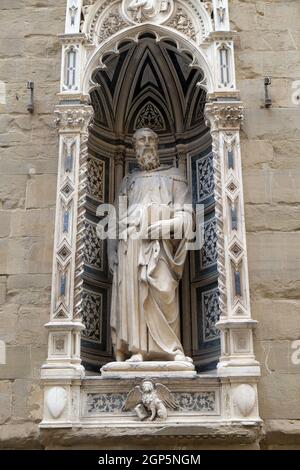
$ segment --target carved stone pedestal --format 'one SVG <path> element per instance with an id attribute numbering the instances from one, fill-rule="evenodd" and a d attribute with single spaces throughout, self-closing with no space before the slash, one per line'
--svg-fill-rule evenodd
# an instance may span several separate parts
<path id="1" fill-rule="evenodd" d="M 106 365 L 101 369 L 102 377 L 109 378 L 122 378 L 126 379 L 130 378 L 167 377 L 191 378 L 197 376 L 194 365 L 186 362 L 168 361 L 170 362 L 156 361 L 148 362 L 144 362 L 113 362 Z"/>

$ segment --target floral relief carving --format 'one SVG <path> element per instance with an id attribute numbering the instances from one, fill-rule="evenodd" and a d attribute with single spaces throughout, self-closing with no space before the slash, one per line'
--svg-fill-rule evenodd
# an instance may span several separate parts
<path id="1" fill-rule="evenodd" d="M 172 27 L 177 30 L 181 32 L 195 41 L 196 41 L 196 32 L 192 21 L 188 16 L 188 15 L 182 8 L 178 8 L 175 17 L 169 22 L 168 26 Z"/>
<path id="2" fill-rule="evenodd" d="M 187 412 L 208 413 L 212 413 L 216 412 L 216 395 L 215 391 L 207 391 L 203 392 L 172 392 L 177 405 L 178 410 Z M 87 396 L 87 414 L 112 413 L 121 414 L 125 402 L 127 397 L 127 393 L 89 393 Z"/>
<path id="3" fill-rule="evenodd" d="M 119 6 L 117 6 L 113 11 L 109 11 L 102 24 L 100 29 L 100 33 L 98 34 L 97 34 L 99 42 L 103 42 L 104 41 L 109 37 L 113 35 L 119 31 L 127 27 L 128 23 L 124 21 L 120 14 L 119 10 Z"/>
<path id="4" fill-rule="evenodd" d="M 215 218 L 205 223 L 204 238 L 203 254 L 203 258 L 202 262 L 205 269 L 213 265 L 217 262 L 217 243 L 216 222 Z"/>
<path id="5" fill-rule="evenodd" d="M 103 260 L 104 256 L 103 249 L 103 240 L 99 239 L 97 232 L 96 225 L 91 223 L 85 222 L 85 240 L 84 259 L 87 264 L 103 272 Z"/>

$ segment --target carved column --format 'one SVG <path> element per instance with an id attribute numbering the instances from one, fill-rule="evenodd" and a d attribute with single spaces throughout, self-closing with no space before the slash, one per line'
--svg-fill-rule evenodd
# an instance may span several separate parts
<path id="1" fill-rule="evenodd" d="M 81 74 L 84 57 L 84 47 L 85 35 L 80 33 L 80 24 L 82 0 L 67 0 L 65 34 L 60 36 L 62 44 L 62 67 L 59 98 L 63 103 L 55 107 L 55 121 L 59 135 L 59 154 L 53 267 L 51 310 L 50 322 L 45 326 L 48 330 L 48 356 L 41 373 L 45 391 L 44 396 L 44 418 L 41 426 L 54 427 L 71 426 L 79 422 L 80 396 L 80 384 L 85 372 L 80 359 L 81 332 L 84 328 L 81 319 L 81 304 L 79 300 L 82 284 L 82 264 L 83 222 L 84 212 L 88 127 L 93 115 L 93 108 L 82 102 Z"/>
<path id="2" fill-rule="evenodd" d="M 59 159 L 57 193 L 54 255 L 50 322 L 46 326 L 49 332 L 48 341 L 48 357 L 46 363 L 42 368 L 42 377 L 45 387 L 45 408 L 43 425 L 70 425 L 79 419 L 79 390 L 80 382 L 85 372 L 81 365 L 80 352 L 81 332 L 84 328 L 80 314 L 79 292 L 81 288 L 83 229 L 85 174 L 85 164 L 87 156 L 87 148 L 88 126 L 93 115 L 93 109 L 87 105 L 58 105 L 55 110 L 56 122 L 59 134 Z"/>
<path id="3" fill-rule="evenodd" d="M 259 366 L 254 357 L 252 331 L 257 322 L 251 319 L 245 225 L 240 144 L 240 127 L 243 120 L 243 110 L 242 103 L 237 101 L 230 102 L 221 100 L 217 102 L 211 102 L 206 105 L 206 116 L 211 127 L 211 133 L 213 141 L 213 149 L 215 173 L 215 194 L 218 243 L 217 247 L 218 257 L 220 308 L 221 316 L 217 325 L 221 332 L 222 353 L 218 367 L 219 375 L 259 375 Z"/>

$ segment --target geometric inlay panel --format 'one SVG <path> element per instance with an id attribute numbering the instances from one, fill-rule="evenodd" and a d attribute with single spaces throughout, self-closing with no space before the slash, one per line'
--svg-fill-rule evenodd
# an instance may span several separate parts
<path id="1" fill-rule="evenodd" d="M 219 306 L 219 293 L 218 288 L 206 291 L 203 291 L 201 295 L 202 307 L 202 312 L 204 312 L 203 319 L 203 323 L 204 341 L 211 341 L 216 339 L 220 337 L 220 331 L 216 328 L 216 324 L 219 320 L 220 315 Z"/>
<path id="2" fill-rule="evenodd" d="M 84 260 L 86 264 L 95 268 L 99 270 L 103 271 L 103 261 L 104 256 L 103 249 L 103 241 L 99 237 L 96 230 L 96 224 L 90 223 L 87 220 L 85 223 L 85 237 L 84 256 Z"/>
<path id="3" fill-rule="evenodd" d="M 161 131 L 166 129 L 166 127 L 163 116 L 159 111 L 157 107 L 151 103 L 147 103 L 142 109 L 136 119 L 135 124 L 135 130 L 143 128 L 150 128 L 154 131 Z"/>
<path id="4" fill-rule="evenodd" d="M 206 199 L 214 194 L 214 186 L 215 188 L 214 177 L 213 154 L 211 153 L 206 156 L 197 160 L 196 166 L 197 188 L 197 201 L 198 203 L 203 200 Z"/>
<path id="5" fill-rule="evenodd" d="M 217 240 L 216 223 L 216 219 L 214 218 L 204 223 L 204 242 L 202 258 L 202 269 L 205 269 L 213 265 L 217 262 Z"/>
<path id="6" fill-rule="evenodd" d="M 84 291 L 83 296 L 82 320 L 85 327 L 85 329 L 82 334 L 85 338 L 102 344 L 102 326 L 103 304 L 103 298 L 102 294 L 97 294 Z"/>
<path id="7" fill-rule="evenodd" d="M 104 196 L 105 174 L 105 162 L 102 160 L 94 158 L 89 155 L 88 162 L 88 169 L 87 188 L 87 192 L 89 196 L 95 199 L 100 202 L 104 203 Z"/>

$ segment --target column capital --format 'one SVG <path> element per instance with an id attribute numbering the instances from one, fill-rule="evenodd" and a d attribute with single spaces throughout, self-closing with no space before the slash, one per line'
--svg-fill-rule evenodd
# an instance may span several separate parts
<path id="1" fill-rule="evenodd" d="M 64 132 L 68 131 L 75 132 L 85 132 L 88 128 L 94 115 L 94 111 L 92 106 L 85 104 L 71 104 L 66 104 L 56 105 L 54 112 L 55 118 L 55 124 L 59 132 Z"/>
<path id="2" fill-rule="evenodd" d="M 238 101 L 230 102 L 220 101 L 222 102 L 215 102 L 207 103 L 205 109 L 205 113 L 206 121 L 207 125 L 211 127 L 211 132 L 223 130 L 228 131 L 228 130 L 239 131 L 243 122 L 244 118 L 244 108 L 242 102 Z"/>

